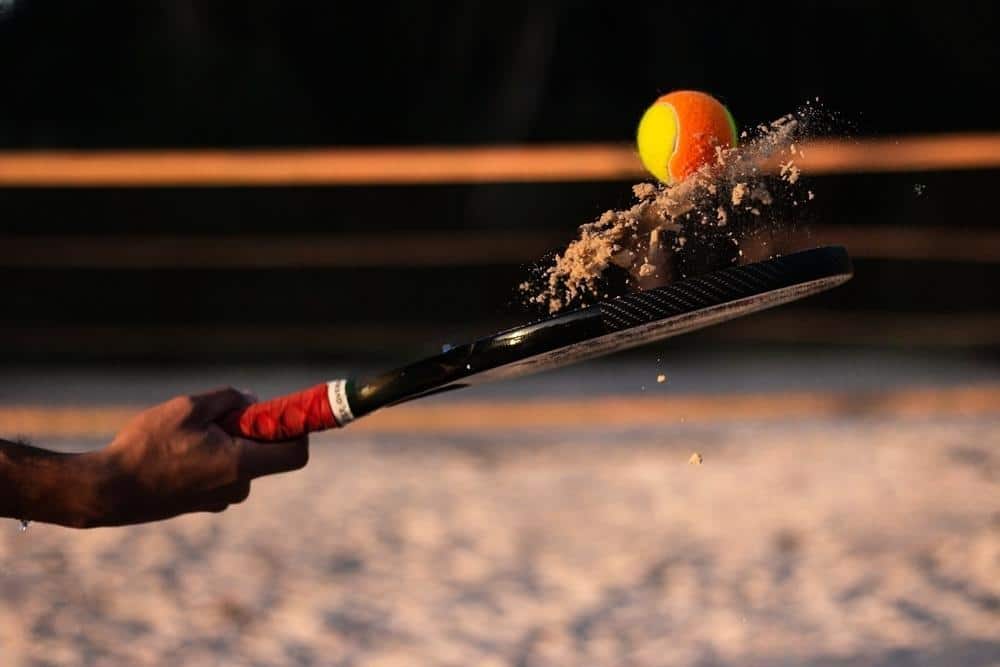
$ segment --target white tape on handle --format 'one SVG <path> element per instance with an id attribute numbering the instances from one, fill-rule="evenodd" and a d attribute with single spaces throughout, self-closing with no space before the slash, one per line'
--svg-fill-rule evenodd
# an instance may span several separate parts
<path id="1" fill-rule="evenodd" d="M 355 419 L 349 404 L 346 391 L 347 383 L 347 379 L 340 379 L 328 382 L 328 398 L 333 415 L 340 426 L 344 426 Z"/>

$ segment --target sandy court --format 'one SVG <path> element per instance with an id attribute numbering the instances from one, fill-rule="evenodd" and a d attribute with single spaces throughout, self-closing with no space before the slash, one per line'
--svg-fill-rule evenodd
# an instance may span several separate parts
<path id="1" fill-rule="evenodd" d="M 445 433 L 348 430 L 316 438 L 310 466 L 300 474 L 258 481 L 247 503 L 222 515 L 200 515 L 142 527 L 76 532 L 37 524 L 21 534 L 12 522 L 0 534 L 0 650 L 5 665 L 299 664 L 304 665 L 881 665 L 1000 665 L 1000 406 L 996 412 L 928 417 L 868 414 L 636 426 L 566 425 L 560 428 L 452 429 Z M 705 457 L 701 466 L 687 463 L 695 450 Z"/>

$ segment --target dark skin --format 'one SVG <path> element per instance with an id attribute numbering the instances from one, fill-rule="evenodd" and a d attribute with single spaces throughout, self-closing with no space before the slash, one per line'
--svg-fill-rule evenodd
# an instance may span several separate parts
<path id="1" fill-rule="evenodd" d="M 78 454 L 65 454 L 0 440 L 0 516 L 80 528 L 127 525 L 161 520 L 193 512 L 219 512 L 248 498 L 253 478 L 300 469 L 308 462 L 308 438 L 282 443 L 261 443 L 230 436 L 218 424 L 222 417 L 251 403 L 251 398 L 229 387 L 197 396 L 178 397 L 145 411 L 128 423 L 110 444 L 100 450 Z"/>

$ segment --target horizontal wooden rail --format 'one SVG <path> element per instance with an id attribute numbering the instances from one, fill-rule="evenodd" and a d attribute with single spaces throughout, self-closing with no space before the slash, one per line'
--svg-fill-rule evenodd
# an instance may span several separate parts
<path id="1" fill-rule="evenodd" d="M 452 233 L 413 233 L 324 235 L 291 237 L 153 236 L 0 236 L 0 268 L 70 269 L 79 268 L 136 270 L 149 269 L 328 268 L 474 266 L 531 263 L 564 246 L 570 238 L 554 233 L 522 232 L 474 232 Z M 810 245 L 839 244 L 847 246 L 854 257 L 861 258 L 1000 263 L 1000 231 L 991 229 L 976 230 L 947 227 L 816 225 L 799 243 Z"/>
<path id="2" fill-rule="evenodd" d="M 0 154 L 0 186 L 146 187 L 151 186 L 245 186 L 386 185 L 513 182 L 582 181 L 630 179 L 641 175 L 640 165 L 630 147 L 614 144 L 533 146 L 349 148 L 285 150 L 77 152 L 47 151 Z"/>
<path id="3" fill-rule="evenodd" d="M 587 144 L 519 145 L 463 147 L 393 147 L 251 150 L 74 151 L 54 150 L 0 152 L 0 187 L 103 187 L 385 185 L 513 182 L 561 182 L 641 179 L 647 177 L 631 144 L 597 143 Z M 796 161 L 809 174 L 922 171 L 1000 168 L 1000 133 L 913 136 L 856 140 L 818 139 L 802 144 L 804 155 Z"/>
<path id="4" fill-rule="evenodd" d="M 783 392 L 774 394 L 627 396 L 574 399 L 459 401 L 442 404 L 407 405 L 381 411 L 349 427 L 351 431 L 389 433 L 504 432 L 534 428 L 625 427 L 661 427 L 679 424 L 751 422 L 812 418 L 886 417 L 890 418 L 967 417 L 1000 415 L 1000 385 L 985 384 L 940 388 L 904 388 L 881 391 L 829 392 Z M 34 438 L 110 438 L 137 410 L 136 406 L 117 405 L 72 406 L 0 405 L 0 437 L 27 436 Z"/>

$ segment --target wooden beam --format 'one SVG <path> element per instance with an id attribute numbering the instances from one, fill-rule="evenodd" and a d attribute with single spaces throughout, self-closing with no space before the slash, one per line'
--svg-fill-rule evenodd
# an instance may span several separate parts
<path id="1" fill-rule="evenodd" d="M 0 236 L 0 267 L 52 269 L 195 269 L 414 267 L 452 267 L 534 263 L 548 252 L 562 249 L 571 238 L 550 232 L 505 231 L 501 232 L 457 232 L 276 236 L 65 236 Z M 1000 230 L 946 227 L 909 227 L 898 225 L 814 225 L 796 245 L 845 245 L 855 258 L 1000 263 Z"/>
<path id="2" fill-rule="evenodd" d="M 446 146 L 240 150 L 67 151 L 63 150 L 16 151 L 0 152 L 0 187 L 153 187 L 414 185 L 463 183 L 608 181 L 648 179 L 631 144 L 610 143 L 450 147 Z M 808 174 L 927 171 L 1000 168 L 1000 133 L 978 133 L 859 139 L 817 139 L 801 143 L 804 155 L 795 161 Z"/>
<path id="3" fill-rule="evenodd" d="M 857 417 L 921 418 L 932 416 L 961 417 L 1000 415 L 1000 384 L 985 384 L 943 388 L 921 387 L 877 391 L 821 392 L 802 391 L 758 394 L 629 396 L 573 399 L 462 401 L 445 404 L 405 405 L 378 412 L 350 426 L 351 431 L 398 434 L 509 431 L 513 429 L 573 429 L 585 424 L 595 427 L 662 427 L 681 424 L 751 422 L 814 418 L 835 419 Z M 136 406 L 121 405 L 65 406 L 0 405 L 0 436 L 30 436 L 34 438 L 108 438 L 139 410 Z"/>

